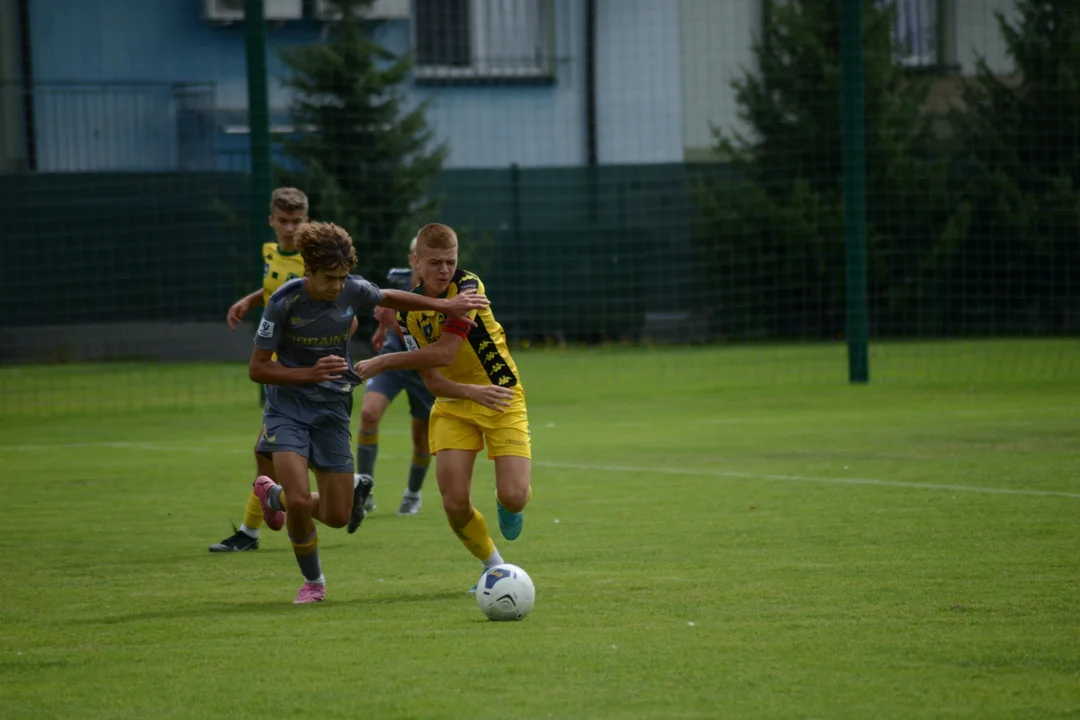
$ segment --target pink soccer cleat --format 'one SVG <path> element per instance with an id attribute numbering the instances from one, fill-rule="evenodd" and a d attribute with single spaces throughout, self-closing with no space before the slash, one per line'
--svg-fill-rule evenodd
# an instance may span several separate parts
<path id="1" fill-rule="evenodd" d="M 270 490 L 276 485 L 273 480 L 266 476 L 258 476 L 254 483 L 254 491 L 259 499 L 264 520 L 268 528 L 273 531 L 279 531 L 283 526 L 285 522 L 285 512 L 275 510 L 269 505 L 268 496 Z"/>
<path id="2" fill-rule="evenodd" d="M 298 591 L 294 604 L 305 604 L 321 602 L 325 599 L 325 583 L 319 583 L 305 582 Z"/>

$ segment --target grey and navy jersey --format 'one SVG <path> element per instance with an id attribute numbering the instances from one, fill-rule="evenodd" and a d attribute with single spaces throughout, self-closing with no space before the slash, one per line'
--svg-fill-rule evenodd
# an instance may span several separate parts
<path id="1" fill-rule="evenodd" d="M 413 288 L 412 279 L 412 269 L 407 268 L 394 268 L 390 269 L 387 275 L 387 283 L 392 288 L 410 292 Z M 392 352 L 401 352 L 407 350 L 403 341 L 395 332 L 391 331 L 387 333 L 386 340 L 380 354 L 384 354 Z"/>
<path id="2" fill-rule="evenodd" d="M 353 318 L 361 314 L 368 316 L 382 299 L 382 290 L 359 276 L 350 274 L 339 297 L 334 302 L 314 301 L 309 297 L 302 277 L 286 282 L 270 297 L 255 337 L 255 347 L 277 353 L 277 362 L 287 367 L 312 367 L 323 357 L 334 355 L 344 358 L 353 365 L 347 348 Z M 277 386 L 277 392 L 299 396 L 311 401 L 333 401 L 352 391 L 362 380 L 350 370 L 338 380 L 309 385 Z"/>

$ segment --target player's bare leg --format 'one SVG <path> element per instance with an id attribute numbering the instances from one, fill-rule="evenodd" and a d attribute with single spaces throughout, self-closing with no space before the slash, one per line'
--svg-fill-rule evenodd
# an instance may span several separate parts
<path id="1" fill-rule="evenodd" d="M 452 529 L 469 552 L 482 562 L 485 569 L 503 562 L 491 538 L 483 515 L 471 504 L 471 482 L 476 455 L 476 451 L 456 450 L 440 450 L 436 456 L 436 476 L 443 502 L 444 511 Z M 469 592 L 475 592 L 475 584 Z"/>
<path id="2" fill-rule="evenodd" d="M 507 455 L 495 457 L 495 464 L 497 508 L 500 530 L 506 540 L 514 540 L 520 535 L 523 525 L 523 510 L 531 495 L 531 459 L 524 457 Z"/>
<path id="3" fill-rule="evenodd" d="M 452 529 L 456 532 L 466 526 L 473 517 L 474 509 L 471 502 L 471 482 L 477 452 L 473 451 L 459 450 L 440 450 L 436 457 L 436 476 L 443 503 L 443 508 Z"/>
<path id="4" fill-rule="evenodd" d="M 318 553 L 318 538 L 314 523 L 314 519 L 321 506 L 319 493 L 311 493 L 308 475 L 308 459 L 296 452 L 275 452 L 273 456 L 275 469 L 279 483 L 269 488 L 257 488 L 271 510 L 286 510 L 286 524 L 298 565 L 305 580 L 296 597 L 295 603 L 310 603 L 322 601 L 325 596 L 325 584 Z M 338 473 L 343 477 L 349 476 Z"/>
<path id="5" fill-rule="evenodd" d="M 336 472 L 315 471 L 318 492 L 311 494 L 313 502 L 312 517 L 318 520 L 329 527 L 336 528 L 345 527 L 349 520 L 353 500 L 354 480 L 353 474 Z"/>

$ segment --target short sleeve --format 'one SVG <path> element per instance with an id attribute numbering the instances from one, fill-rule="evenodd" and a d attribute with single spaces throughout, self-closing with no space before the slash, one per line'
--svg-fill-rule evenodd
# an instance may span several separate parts
<path id="1" fill-rule="evenodd" d="M 483 294 L 484 289 L 482 283 L 478 277 L 470 274 L 463 278 L 458 285 L 458 292 L 460 293 L 469 290 L 476 290 L 478 294 Z"/>
<path id="2" fill-rule="evenodd" d="M 364 311 L 372 309 L 383 301 L 382 290 L 376 285 L 357 275 L 350 275 L 348 280 L 350 293 L 349 303 L 358 314 Z"/>
<path id="3" fill-rule="evenodd" d="M 284 316 L 278 303 L 270 301 L 265 308 L 254 339 L 255 347 L 262 350 L 274 351 L 278 349 L 283 334 Z"/>

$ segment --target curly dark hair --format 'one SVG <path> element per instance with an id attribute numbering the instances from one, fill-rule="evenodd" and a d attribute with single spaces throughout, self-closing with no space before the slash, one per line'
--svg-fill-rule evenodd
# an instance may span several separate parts
<path id="1" fill-rule="evenodd" d="M 344 267 L 351 270 L 358 262 L 350 235 L 344 229 L 333 223 L 312 222 L 303 224 L 298 229 L 295 236 L 306 269 L 313 274 L 319 270 L 327 270 Z"/>

